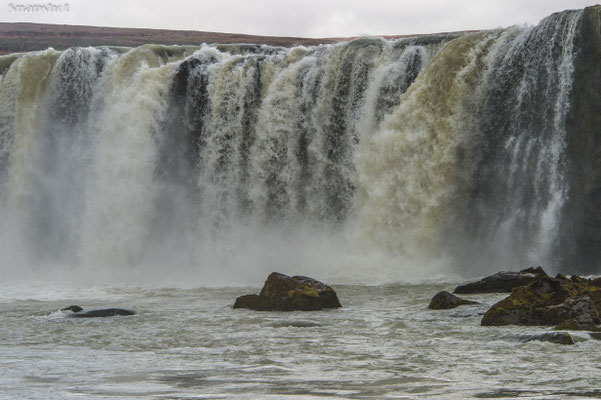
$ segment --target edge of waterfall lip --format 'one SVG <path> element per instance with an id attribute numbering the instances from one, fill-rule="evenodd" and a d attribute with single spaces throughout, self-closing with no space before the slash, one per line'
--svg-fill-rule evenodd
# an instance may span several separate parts
<path id="1" fill-rule="evenodd" d="M 231 32 L 218 32 L 194 30 L 129 27 L 68 24 L 58 24 L 23 22 L 0 22 L 0 56 L 4 55 L 44 50 L 56 46 L 57 41 L 61 42 L 60 49 L 81 46 L 82 41 L 87 46 L 97 47 L 101 46 L 136 47 L 148 44 L 177 45 L 190 45 L 197 46 L 201 43 L 214 44 L 248 44 L 290 47 L 299 46 L 311 46 L 347 42 L 362 37 L 369 37 L 389 39 L 396 39 L 448 35 L 459 35 L 499 29 L 497 27 L 487 28 L 437 32 L 385 35 L 374 33 L 356 36 L 312 37 L 259 35 Z M 555 12 L 549 15 L 571 11 L 575 9 L 568 9 Z M 594 5 L 580 9 L 598 6 Z"/>

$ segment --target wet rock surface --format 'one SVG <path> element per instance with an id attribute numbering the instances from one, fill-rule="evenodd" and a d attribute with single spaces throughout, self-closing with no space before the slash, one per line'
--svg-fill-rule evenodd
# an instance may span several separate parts
<path id="1" fill-rule="evenodd" d="M 446 291 L 441 291 L 434 296 L 431 301 L 428 308 L 431 309 L 450 309 L 455 308 L 462 305 L 477 304 L 479 303 L 461 298 Z"/>
<path id="2" fill-rule="evenodd" d="M 550 333 L 545 333 L 531 336 L 527 338 L 526 342 L 536 341 L 540 341 L 553 343 L 565 345 L 571 345 L 575 343 L 572 337 L 569 333 L 561 332 L 548 332 Z"/>
<path id="3" fill-rule="evenodd" d="M 237 298 L 233 307 L 236 308 L 246 308 L 259 311 L 307 311 L 320 310 L 326 308 L 335 308 L 342 307 L 336 293 L 330 286 L 309 277 L 297 276 L 290 277 L 280 273 L 274 272 L 269 275 L 259 295 L 245 295 Z"/>
<path id="4" fill-rule="evenodd" d="M 81 307 L 76 305 L 72 305 L 61 310 L 65 311 L 72 311 L 72 314 L 68 314 L 69 317 L 74 318 L 95 318 L 104 317 L 123 316 L 127 316 L 136 314 L 135 311 L 126 309 L 119 308 L 115 308 L 97 309 L 86 311 Z"/>
<path id="5" fill-rule="evenodd" d="M 512 271 L 502 271 L 490 276 L 484 278 L 479 281 L 458 286 L 454 291 L 455 294 L 469 294 L 492 293 L 508 293 L 517 287 L 525 286 L 533 282 L 539 277 L 544 276 L 548 276 L 544 270 L 540 267 L 531 267 L 518 272 Z"/>
<path id="6" fill-rule="evenodd" d="M 596 326 L 600 321 L 598 310 L 601 305 L 601 289 L 595 281 L 578 277 L 566 278 L 558 274 L 558 277 L 538 276 L 536 280 L 527 286 L 515 288 L 510 296 L 494 304 L 483 316 L 481 324 L 485 326 L 511 325 L 546 326 L 557 326 L 556 329 L 598 330 Z"/>

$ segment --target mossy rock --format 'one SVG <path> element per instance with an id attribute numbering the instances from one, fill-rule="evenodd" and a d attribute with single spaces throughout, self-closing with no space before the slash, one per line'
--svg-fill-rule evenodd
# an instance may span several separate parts
<path id="1" fill-rule="evenodd" d="M 584 325 L 586 320 L 590 320 L 594 325 L 600 323 L 598 311 L 601 302 L 601 291 L 599 287 L 592 285 L 588 279 L 560 279 L 541 276 L 534 282 L 527 286 L 514 289 L 510 296 L 493 305 L 484 315 L 481 322 L 482 326 L 515 325 L 558 325 L 571 319 L 582 320 Z"/>
<path id="2" fill-rule="evenodd" d="M 554 330 L 576 330 L 583 331 L 596 332 L 600 331 L 600 330 L 591 318 L 583 317 L 578 317 L 576 318 L 568 319 L 555 326 Z"/>
<path id="3" fill-rule="evenodd" d="M 280 273 L 274 272 L 269 275 L 259 295 L 247 295 L 238 297 L 233 308 L 246 308 L 259 311 L 296 311 L 294 310 L 307 311 L 320 310 L 326 308 L 337 308 L 342 306 L 335 292 L 330 286 L 309 277 L 297 276 L 290 277 Z"/>
<path id="4" fill-rule="evenodd" d="M 479 304 L 476 302 L 460 298 L 446 291 L 441 291 L 434 296 L 431 301 L 428 308 L 437 310 L 442 309 L 451 309 L 462 305 Z"/>

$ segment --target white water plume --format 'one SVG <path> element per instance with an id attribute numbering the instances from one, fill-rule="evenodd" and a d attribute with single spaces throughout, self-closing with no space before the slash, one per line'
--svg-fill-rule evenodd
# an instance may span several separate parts
<path id="1" fill-rule="evenodd" d="M 310 274 L 336 281 L 382 282 L 423 277 L 438 273 L 481 274 L 498 268 L 514 268 L 523 263 L 549 263 L 561 234 L 557 226 L 568 197 L 565 137 L 574 67 L 575 45 L 581 11 L 552 15 L 536 27 L 515 27 L 475 33 L 438 35 L 392 40 L 365 38 L 335 45 L 287 48 L 245 45 L 202 46 L 197 48 L 174 46 L 145 46 L 135 49 L 80 48 L 3 57 L 0 63 L 0 193 L 2 271 L 34 275 L 48 273 L 88 279 L 157 282 L 177 281 L 201 285 L 260 281 L 269 271 Z"/>

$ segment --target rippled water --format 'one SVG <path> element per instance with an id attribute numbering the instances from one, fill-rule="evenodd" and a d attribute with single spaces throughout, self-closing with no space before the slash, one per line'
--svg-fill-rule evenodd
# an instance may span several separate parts
<path id="1" fill-rule="evenodd" d="M 483 304 L 444 311 L 427 310 L 429 299 L 439 290 L 451 289 L 453 285 L 334 286 L 345 308 L 320 312 L 258 312 L 231 309 L 234 299 L 239 295 L 260 290 L 256 288 L 147 289 L 115 286 L 81 287 L 44 283 L 4 282 L 0 290 L 0 399 L 68 399 L 72 398 L 121 399 L 147 398 L 168 399 L 318 399 L 412 399 L 521 398 L 538 399 L 601 398 L 601 355 L 598 341 L 591 339 L 587 333 L 573 333 L 577 342 L 573 347 L 525 340 L 526 335 L 544 332 L 545 328 L 483 327 L 479 325 L 481 315 L 500 295 L 471 296 Z M 68 319 L 59 309 L 71 304 L 80 304 L 86 308 L 107 307 L 128 307 L 139 311 L 136 316 L 95 319 Z"/>

